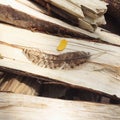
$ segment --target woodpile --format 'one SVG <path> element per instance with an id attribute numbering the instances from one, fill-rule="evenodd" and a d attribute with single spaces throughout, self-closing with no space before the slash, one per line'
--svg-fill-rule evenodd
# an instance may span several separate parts
<path id="1" fill-rule="evenodd" d="M 7 23 L 12 24 L 16 26 L 32 30 L 33 31 L 38 31 L 51 34 L 62 36 L 70 36 L 82 38 L 88 38 L 95 37 L 97 36 L 93 34 L 88 32 L 75 27 L 68 24 L 64 22 L 59 20 L 46 15 L 40 12 L 38 12 L 31 8 L 17 2 L 18 1 L 12 0 L 11 1 L 11 3 L 9 0 L 5 0 L 3 3 L 3 0 L 0 4 L 0 10 L 1 8 L 0 15 L 0 20 Z"/>
<path id="2" fill-rule="evenodd" d="M 0 102 L 0 119 L 3 120 L 21 119 L 38 120 L 40 118 L 44 120 L 55 120 L 59 119 L 64 120 L 79 120 L 80 118 L 83 120 L 91 120 L 89 119 L 98 120 L 116 120 L 120 119 L 120 86 L 120 48 L 119 19 L 120 13 L 118 11 L 120 7 L 119 0 L 66 0 L 5 0 L 0 2 Z M 116 20 L 115 24 L 112 20 Z M 49 113 L 48 117 L 45 115 Z"/>
<path id="3" fill-rule="evenodd" d="M 80 0 L 76 1 L 72 0 L 48 0 L 50 1 L 44 0 L 34 0 L 37 2 L 41 5 L 42 5 L 47 9 L 49 9 L 49 11 L 54 13 L 67 20 L 77 26 L 86 30 L 88 30 L 92 32 L 96 30 L 94 29 L 98 28 L 96 27 L 102 24 L 106 24 L 106 22 L 104 16 L 104 15 L 107 10 L 106 4 L 102 1 L 96 0 L 98 1 L 93 0 L 92 3 L 90 0 L 90 2 L 83 0 L 85 1 Z M 93 3 L 96 2 L 97 4 Z M 66 17 L 65 15 L 66 13 Z"/>

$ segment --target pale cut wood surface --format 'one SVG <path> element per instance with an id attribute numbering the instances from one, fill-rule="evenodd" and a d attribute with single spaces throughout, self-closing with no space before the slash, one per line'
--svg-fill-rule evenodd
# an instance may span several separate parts
<path id="1" fill-rule="evenodd" d="M 120 96 L 120 47 L 109 45 L 97 43 L 74 39 L 71 39 L 65 38 L 68 42 L 67 48 L 62 52 L 58 52 L 56 49 L 61 39 L 64 39 L 61 37 L 57 37 L 30 31 L 18 28 L 13 27 L 8 25 L 0 24 L 0 40 L 8 43 L 30 47 L 38 48 L 43 51 L 47 51 L 48 53 L 57 54 L 76 51 L 83 51 L 88 52 L 92 55 L 89 62 L 73 69 L 69 70 L 65 70 L 57 69 L 53 70 L 48 68 L 45 68 L 35 65 L 28 60 L 24 55 L 20 49 L 11 47 L 9 46 L 0 44 L 0 54 L 5 58 L 0 60 L 0 68 L 4 67 L 21 71 L 31 74 L 34 76 L 38 76 L 45 77 L 53 79 L 73 85 L 80 87 L 84 87 L 90 89 L 106 93 L 112 95 L 117 95 L 119 98 Z"/>
<path id="2" fill-rule="evenodd" d="M 110 32 L 102 28 L 98 27 L 95 32 L 95 34 L 99 36 L 101 40 L 105 41 L 109 43 L 111 43 L 115 45 L 119 45 L 120 47 L 120 36 L 116 34 Z"/>
<path id="3" fill-rule="evenodd" d="M 35 97 L 24 95 L 15 94 L 9 93 L 0 93 L 0 119 L 3 120 L 41 120 L 39 119 L 44 120 L 119 120 L 120 118 L 120 106 L 114 105 L 101 104 L 84 102 L 70 101 L 61 100 L 55 99 L 45 98 L 39 97 Z"/>
<path id="4" fill-rule="evenodd" d="M 90 0 L 92 1 L 84 0 L 85 1 L 81 0 L 66 0 L 69 1 L 76 5 L 77 6 L 82 7 L 80 6 L 87 8 L 85 9 L 89 9 L 88 10 L 91 14 L 89 15 L 95 15 L 94 17 L 92 16 L 89 17 L 93 17 L 93 18 L 98 15 L 99 17 L 99 15 L 103 15 L 107 10 L 107 3 L 103 2 L 105 1 L 97 0 Z"/>

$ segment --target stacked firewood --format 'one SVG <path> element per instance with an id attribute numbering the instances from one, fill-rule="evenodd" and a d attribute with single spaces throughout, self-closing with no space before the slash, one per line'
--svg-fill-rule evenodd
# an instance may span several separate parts
<path id="1" fill-rule="evenodd" d="M 108 30 L 105 24 L 108 26 L 109 19 L 105 19 L 106 14 L 112 16 L 113 19 L 117 19 L 117 27 L 120 22 L 120 12 L 118 12 L 120 7 L 120 0 L 0 0 L 0 103 L 0 119 L 9 120 L 16 119 L 23 120 L 28 119 L 33 120 L 37 120 L 41 119 L 46 120 L 55 120 L 59 119 L 64 120 L 80 120 L 78 119 L 87 120 L 116 120 L 120 119 L 120 96 L 120 36 Z M 110 30 L 112 30 L 114 25 L 110 25 Z M 111 104 L 117 104 L 115 105 L 109 105 Z"/>
<path id="2" fill-rule="evenodd" d="M 20 27 L 31 30 L 32 31 L 36 31 L 45 33 L 64 37 L 88 39 L 92 40 L 94 39 L 98 41 L 100 40 L 110 42 L 110 43 L 119 45 L 120 43 L 119 42 L 120 40 L 119 36 L 114 35 L 107 31 L 102 28 L 97 27 L 107 23 L 106 22 L 104 15 L 107 11 L 107 7 L 108 3 L 107 3 L 102 0 L 92 0 L 92 2 L 87 0 L 82 1 L 80 0 L 75 0 L 77 1 L 71 0 L 64 0 L 60 1 L 56 0 L 37 0 L 33 1 L 21 0 L 6 0 L 0 2 L 0 21 L 14 25 L 18 27 Z M 109 13 L 112 14 L 116 12 L 111 12 L 109 9 Z M 111 2 L 109 2 L 111 7 L 112 6 Z M 120 7 L 116 7 L 115 10 L 116 10 Z M 37 4 L 34 3 L 36 2 Z"/>
<path id="3" fill-rule="evenodd" d="M 118 36 L 113 35 L 99 27 L 100 26 L 106 24 L 105 15 L 107 11 L 107 6 L 109 2 L 109 8 L 108 13 L 116 18 L 119 18 L 120 14 L 114 10 L 119 10 L 119 2 L 120 1 L 114 0 L 114 3 L 118 3 L 116 6 L 116 4 L 112 4 L 111 0 L 105 0 L 106 2 L 102 0 L 47 0 L 36 0 L 32 1 L 22 0 L 3 0 L 5 1 L 0 1 L 0 21 L 6 23 L 19 27 L 23 28 L 28 29 L 34 32 L 34 31 L 41 32 L 53 35 L 72 37 L 85 39 L 86 41 L 87 39 L 94 40 L 92 39 L 98 40 L 100 39 L 108 42 L 108 41 L 114 44 L 120 45 L 120 37 Z M 57 82 L 53 83 L 48 81 L 47 82 L 43 82 L 43 80 L 38 82 L 37 79 L 33 79 L 28 77 L 24 77 L 15 75 L 7 74 L 0 73 L 1 77 L 0 84 L 0 91 L 9 91 L 15 93 L 19 93 L 31 95 L 41 95 L 49 97 L 50 96 L 63 99 L 84 100 L 104 103 L 110 103 L 112 99 L 114 102 L 114 99 L 105 96 L 101 96 L 100 94 L 93 93 L 89 91 L 84 91 L 73 88 L 67 87 L 61 83 Z M 111 7 L 115 9 L 112 11 Z M 114 41 L 109 41 L 111 39 Z"/>
<path id="4" fill-rule="evenodd" d="M 106 23 L 104 16 L 105 12 L 106 14 L 107 8 L 107 3 L 104 2 L 99 0 L 94 0 L 90 1 L 86 0 L 82 1 L 82 0 L 51 0 L 34 0 L 37 2 L 42 6 L 47 9 L 48 9 L 50 13 L 54 13 L 70 22 L 77 26 L 81 28 L 89 31 L 94 32 L 98 25 L 99 26 L 103 24 L 107 24 Z"/>

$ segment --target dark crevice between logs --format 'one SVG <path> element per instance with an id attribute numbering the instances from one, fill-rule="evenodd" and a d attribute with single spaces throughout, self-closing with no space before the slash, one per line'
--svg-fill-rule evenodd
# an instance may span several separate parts
<path id="1" fill-rule="evenodd" d="M 70 86 L 66 84 L 59 82 L 50 80 L 46 81 L 41 79 L 28 77 L 15 74 L 10 74 L 12 73 L 5 72 L 4 74 L 0 74 L 0 91 L 3 92 L 9 92 L 21 94 L 30 95 L 38 96 L 43 97 L 54 98 L 66 100 L 83 101 L 94 102 L 98 103 L 111 104 L 120 104 L 120 99 L 116 96 L 112 96 L 104 94 L 97 92 L 92 91 L 88 89 L 82 88 L 81 87 L 75 88 L 74 86 Z M 10 87 L 13 86 L 15 86 L 14 87 Z M 15 87 L 16 85 L 16 88 L 13 88 Z"/>
<path id="2" fill-rule="evenodd" d="M 120 25 L 120 11 L 119 13 L 120 9 L 120 0 L 103 0 L 105 1 L 109 4 L 108 7 L 107 15 L 108 13 L 111 17 L 112 15 L 112 17 L 117 23 L 118 24 Z"/>
<path id="3" fill-rule="evenodd" d="M 110 14 L 106 13 L 105 16 L 107 24 L 100 27 L 107 29 L 105 30 L 108 30 L 112 33 L 120 35 L 120 25 L 117 21 L 117 20 L 113 18 Z"/>

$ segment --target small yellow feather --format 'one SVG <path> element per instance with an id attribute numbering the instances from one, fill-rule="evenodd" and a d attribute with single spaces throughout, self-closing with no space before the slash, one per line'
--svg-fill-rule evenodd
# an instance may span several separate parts
<path id="1" fill-rule="evenodd" d="M 61 40 L 57 48 L 58 51 L 62 51 L 66 48 L 68 41 L 64 39 L 62 40 Z"/>

